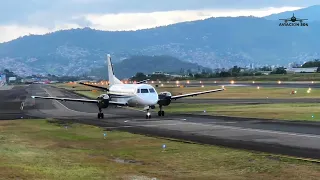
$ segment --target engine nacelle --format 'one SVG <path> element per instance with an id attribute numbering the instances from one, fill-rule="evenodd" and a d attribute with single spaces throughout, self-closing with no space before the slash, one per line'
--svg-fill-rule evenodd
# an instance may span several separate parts
<path id="1" fill-rule="evenodd" d="M 160 92 L 158 95 L 158 100 L 159 98 L 158 104 L 162 106 L 168 106 L 171 102 L 171 98 L 172 94 L 169 92 Z"/>
<path id="2" fill-rule="evenodd" d="M 101 95 L 96 99 L 99 100 L 98 105 L 99 108 L 107 108 L 109 105 L 110 98 L 107 94 L 103 94 Z"/>

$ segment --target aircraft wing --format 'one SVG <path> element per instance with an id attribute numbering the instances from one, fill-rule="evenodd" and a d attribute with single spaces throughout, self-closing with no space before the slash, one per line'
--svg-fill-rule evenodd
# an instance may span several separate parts
<path id="1" fill-rule="evenodd" d="M 98 86 L 89 84 L 82 83 L 80 82 L 79 84 L 92 87 L 100 89 L 107 91 L 109 91 L 109 89 L 105 87 Z"/>
<path id="2" fill-rule="evenodd" d="M 47 99 L 57 100 L 64 101 L 82 102 L 85 103 L 98 103 L 99 101 L 100 100 L 84 99 L 66 98 L 52 97 L 51 97 L 35 96 L 31 96 L 32 98 Z M 111 101 L 109 101 L 109 104 L 123 106 L 127 105 L 126 104 L 126 103 Z"/>
<path id="3" fill-rule="evenodd" d="M 195 96 L 203 94 L 211 93 L 216 92 L 222 91 L 225 89 L 213 89 L 215 90 L 211 90 L 199 92 L 192 93 L 180 95 L 172 96 L 171 99 L 174 100 L 187 97 Z"/>

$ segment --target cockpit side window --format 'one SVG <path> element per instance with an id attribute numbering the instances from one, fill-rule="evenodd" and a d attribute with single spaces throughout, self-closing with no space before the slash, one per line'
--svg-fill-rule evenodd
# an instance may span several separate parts
<path id="1" fill-rule="evenodd" d="M 155 90 L 152 88 L 150 88 L 149 91 L 151 93 L 155 93 Z"/>
<path id="2" fill-rule="evenodd" d="M 149 93 L 148 89 L 141 89 L 141 93 Z"/>
<path id="3" fill-rule="evenodd" d="M 140 89 L 137 89 L 137 93 L 140 93 Z"/>

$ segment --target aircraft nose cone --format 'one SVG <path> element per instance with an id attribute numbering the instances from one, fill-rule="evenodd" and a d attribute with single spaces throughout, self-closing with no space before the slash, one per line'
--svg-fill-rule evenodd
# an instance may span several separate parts
<path id="1" fill-rule="evenodd" d="M 145 99 L 146 106 L 147 105 L 153 105 L 157 104 L 158 100 L 158 96 L 149 96 L 149 97 Z"/>

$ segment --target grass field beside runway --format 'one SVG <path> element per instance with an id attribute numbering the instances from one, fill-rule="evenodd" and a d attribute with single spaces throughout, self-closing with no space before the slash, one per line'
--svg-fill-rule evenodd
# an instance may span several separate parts
<path id="1" fill-rule="evenodd" d="M 77 124 L 69 124 L 67 128 L 53 120 L 17 120 L 15 121 L 0 121 L 0 139 L 1 143 L 0 150 L 0 179 L 140 179 L 144 178 L 171 179 L 235 179 L 239 180 L 250 179 L 296 179 L 317 179 L 320 175 L 320 165 L 278 156 L 206 145 L 193 144 L 161 139 L 117 131 L 104 131 L 100 128 L 92 126 Z M 168 147 L 162 152 L 163 143 Z M 106 139 L 103 138 L 103 133 L 107 133 Z"/>
<path id="2" fill-rule="evenodd" d="M 308 94 L 308 88 L 276 88 L 266 87 L 268 88 L 262 87 L 247 87 L 235 87 L 225 86 L 226 90 L 222 92 L 206 94 L 190 98 L 201 98 L 205 99 L 209 98 L 218 99 L 261 99 L 284 98 L 288 99 L 293 98 L 320 98 L 320 88 L 313 88 Z M 184 87 L 168 86 L 164 85 L 164 87 L 160 87 L 156 88 L 158 93 L 160 92 L 167 91 L 171 92 L 174 95 L 189 93 L 221 88 L 221 86 L 215 86 L 193 87 Z M 90 97 L 95 98 L 103 92 L 99 91 L 96 89 L 82 85 L 76 84 L 58 84 L 57 87 L 68 89 L 76 92 Z M 292 91 L 296 91 L 296 94 L 291 94 Z M 88 90 L 93 90 L 91 92 Z M 89 91 L 82 91 L 87 90 Z"/>
<path id="3" fill-rule="evenodd" d="M 219 115 L 236 117 L 257 118 L 266 119 L 289 120 L 314 121 L 320 121 L 320 107 L 318 103 L 305 103 L 283 104 L 266 104 L 244 105 L 234 105 L 202 104 L 195 104 L 173 103 L 169 106 L 165 107 L 165 112 L 178 113 L 189 113 L 198 114 Z"/>

